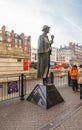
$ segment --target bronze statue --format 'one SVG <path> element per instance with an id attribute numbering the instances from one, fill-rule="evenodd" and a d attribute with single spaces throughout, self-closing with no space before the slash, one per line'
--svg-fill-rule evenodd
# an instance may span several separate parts
<path id="1" fill-rule="evenodd" d="M 46 25 L 44 25 L 42 30 L 43 32 L 43 34 L 39 36 L 38 43 L 38 71 L 37 76 L 38 78 L 42 78 L 46 81 L 48 77 L 49 70 L 50 66 L 50 57 L 52 49 L 51 45 L 52 45 L 54 39 L 54 35 L 51 35 L 51 39 L 50 41 L 47 35 L 49 33 L 50 29 L 50 27 Z"/>
<path id="2" fill-rule="evenodd" d="M 54 38 L 54 35 L 51 36 L 51 40 L 50 41 L 47 35 L 49 33 L 50 27 L 46 25 L 44 25 L 42 30 L 43 32 L 43 34 L 39 36 L 38 43 L 38 71 L 37 71 L 38 73 L 37 74 L 38 78 L 42 78 L 43 79 L 43 83 L 38 83 L 35 87 L 31 93 L 28 97 L 27 100 L 35 104 L 47 109 L 51 107 L 64 101 L 62 97 L 56 88 L 54 84 L 54 73 L 52 72 L 51 71 L 50 76 L 48 75 L 50 66 L 50 60 L 51 50 L 52 52 L 51 46 L 53 42 Z"/>

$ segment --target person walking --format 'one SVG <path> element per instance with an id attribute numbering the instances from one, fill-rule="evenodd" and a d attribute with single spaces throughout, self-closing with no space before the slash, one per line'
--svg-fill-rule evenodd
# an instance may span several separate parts
<path id="1" fill-rule="evenodd" d="M 80 99 L 82 99 L 82 65 L 80 65 L 80 67 L 78 71 L 77 77 L 77 81 L 80 86 Z"/>
<path id="2" fill-rule="evenodd" d="M 77 79 L 78 69 L 76 65 L 73 65 L 70 71 L 70 75 L 72 83 L 72 88 L 75 93 L 75 91 L 78 92 L 78 86 Z"/>

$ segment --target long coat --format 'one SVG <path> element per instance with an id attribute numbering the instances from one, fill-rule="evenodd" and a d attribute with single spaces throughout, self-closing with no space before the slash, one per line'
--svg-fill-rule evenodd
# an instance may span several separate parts
<path id="1" fill-rule="evenodd" d="M 43 34 L 44 35 L 40 35 L 38 41 L 38 69 L 37 76 L 38 78 L 42 78 L 46 70 L 46 68 L 49 68 L 50 66 L 50 61 L 51 47 L 52 41 L 49 41 L 48 36 L 47 36 Z"/>
<path id="2" fill-rule="evenodd" d="M 78 84 L 82 84 L 82 68 L 80 68 L 78 72 L 77 79 Z"/>

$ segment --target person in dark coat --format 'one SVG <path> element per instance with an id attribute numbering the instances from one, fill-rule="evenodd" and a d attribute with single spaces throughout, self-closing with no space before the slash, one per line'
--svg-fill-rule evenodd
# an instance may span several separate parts
<path id="1" fill-rule="evenodd" d="M 82 65 L 80 65 L 80 67 L 78 71 L 77 77 L 77 81 L 80 86 L 80 99 L 82 99 Z"/>

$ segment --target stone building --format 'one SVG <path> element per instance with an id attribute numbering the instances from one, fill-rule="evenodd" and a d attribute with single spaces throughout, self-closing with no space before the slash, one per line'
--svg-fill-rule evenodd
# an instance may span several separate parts
<path id="1" fill-rule="evenodd" d="M 24 63 L 23 65 L 24 60 L 28 60 L 29 64 L 31 61 L 31 36 L 25 36 L 24 32 L 23 34 L 22 32 L 20 35 L 14 32 L 14 30 L 13 30 L 10 32 L 6 30 L 6 26 L 2 26 L 1 30 L 0 31 L 0 74 L 7 74 L 16 73 L 20 73 L 24 72 L 24 67 L 23 69 Z"/>
<path id="2" fill-rule="evenodd" d="M 80 64 L 82 64 L 82 46 L 81 45 L 70 42 L 69 45 L 69 49 L 73 52 L 75 57 L 73 58 L 75 59 L 70 59 L 77 63 Z"/>
<path id="3" fill-rule="evenodd" d="M 82 64 L 82 46 L 78 44 L 70 42 L 68 45 L 69 46 L 66 46 L 62 47 L 62 46 L 58 49 L 57 54 L 57 61 L 65 62 L 69 62 L 71 64 L 78 64 L 76 65 Z"/>

